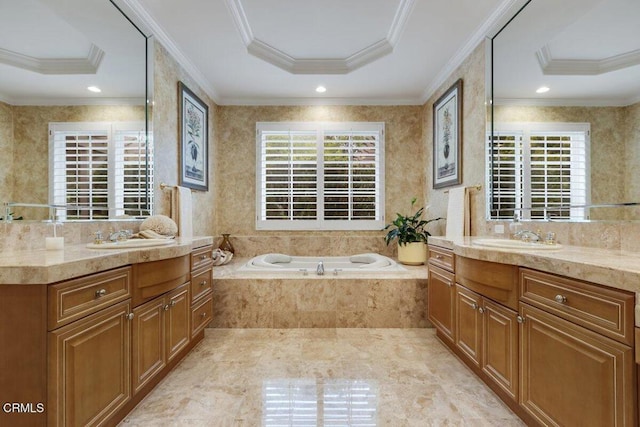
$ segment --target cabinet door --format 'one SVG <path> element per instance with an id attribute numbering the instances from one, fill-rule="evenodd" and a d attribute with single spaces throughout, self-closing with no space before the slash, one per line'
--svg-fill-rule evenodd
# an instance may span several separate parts
<path id="1" fill-rule="evenodd" d="M 580 426 L 636 426 L 634 406 L 635 394 L 633 384 L 635 377 L 635 367 L 631 348 L 528 305 L 521 304 L 521 314 L 525 319 L 521 331 L 520 405 L 543 425 Z"/>
<path id="2" fill-rule="evenodd" d="M 134 309 L 133 330 L 133 347 L 132 358 L 133 392 L 136 393 L 150 379 L 166 365 L 165 348 L 165 326 L 164 313 L 166 304 L 164 297 L 159 297 L 144 304 Z"/>
<path id="3" fill-rule="evenodd" d="M 487 299 L 483 299 L 483 337 L 482 362 L 481 369 L 509 395 L 516 401 L 518 381 L 518 334 L 517 313 Z"/>
<path id="4" fill-rule="evenodd" d="M 455 290 L 454 281 L 455 283 L 454 275 L 430 264 L 429 269 L 428 298 L 427 299 L 429 319 L 443 336 L 453 342 L 454 338 L 454 300 Z"/>
<path id="5" fill-rule="evenodd" d="M 482 340 L 482 312 L 481 307 L 482 297 L 479 295 L 459 285 L 456 285 L 455 302 L 456 324 L 455 345 L 479 367 L 480 363 Z"/>
<path id="6" fill-rule="evenodd" d="M 175 355 L 181 350 L 188 345 L 190 336 L 190 322 L 191 312 L 190 307 L 189 288 L 190 284 L 188 281 L 167 295 L 167 309 L 165 313 L 167 345 L 167 361 L 172 360 Z"/>
<path id="7" fill-rule="evenodd" d="M 49 401 L 56 408 L 49 411 L 49 425 L 74 426 L 99 425 L 128 402 L 131 397 L 130 354 L 131 324 L 127 317 L 130 311 L 130 304 L 127 300 L 51 332 L 49 338 L 50 363 L 49 368 Z"/>

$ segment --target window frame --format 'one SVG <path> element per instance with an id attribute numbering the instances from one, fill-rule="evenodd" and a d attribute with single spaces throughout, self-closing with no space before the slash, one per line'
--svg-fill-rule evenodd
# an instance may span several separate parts
<path id="1" fill-rule="evenodd" d="M 380 230 L 384 228 L 385 222 L 385 148 L 385 122 L 256 122 L 256 206 L 256 230 L 296 231 L 301 230 L 338 231 Z M 288 219 L 280 220 L 262 218 L 263 205 L 262 168 L 262 132 L 298 132 L 302 131 L 315 132 L 316 137 L 317 171 L 316 193 L 317 197 L 317 219 L 307 220 Z M 323 218 L 324 208 L 324 162 L 323 153 L 325 133 L 343 132 L 346 134 L 354 131 L 377 132 L 378 136 L 376 183 L 375 219 L 371 220 L 333 220 Z"/>

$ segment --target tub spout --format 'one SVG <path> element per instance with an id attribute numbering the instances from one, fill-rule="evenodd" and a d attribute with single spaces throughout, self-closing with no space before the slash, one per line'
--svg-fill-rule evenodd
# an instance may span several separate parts
<path id="1" fill-rule="evenodd" d="M 321 261 L 320 261 L 317 266 L 317 267 L 316 271 L 317 275 L 324 275 L 324 271 L 325 271 L 323 262 Z"/>

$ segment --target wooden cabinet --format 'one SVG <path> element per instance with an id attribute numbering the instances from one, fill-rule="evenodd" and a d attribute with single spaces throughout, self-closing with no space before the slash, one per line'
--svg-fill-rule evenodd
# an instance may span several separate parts
<path id="1" fill-rule="evenodd" d="M 191 336 L 194 337 L 203 332 L 204 328 L 210 323 L 213 317 L 213 303 L 212 294 L 213 290 L 212 269 L 213 263 L 212 254 L 213 246 L 206 246 L 193 252 L 191 256 L 191 304 L 190 308 L 191 326 Z"/>
<path id="2" fill-rule="evenodd" d="M 528 414 L 543 426 L 569 425 L 592 426 L 637 426 L 637 367 L 633 350 L 634 336 L 633 312 L 635 297 L 631 293 L 529 269 L 521 268 L 520 273 L 520 284 L 522 291 L 520 314 L 522 323 L 520 348 L 521 366 L 521 379 L 520 404 Z"/>
<path id="3" fill-rule="evenodd" d="M 520 398 L 521 406 L 543 426 L 636 426 L 635 368 L 633 352 L 630 347 L 615 341 L 527 304 L 522 304 L 521 314 L 525 320 L 522 327 L 521 354 L 521 389 Z"/>
<path id="4" fill-rule="evenodd" d="M 55 330 L 49 334 L 49 400 L 48 421 L 51 426 L 69 426 L 101 425 L 127 403 L 131 397 L 130 338 L 131 329 L 129 315 L 131 311 L 129 301 L 125 301 Z"/>
<path id="5" fill-rule="evenodd" d="M 188 282 L 166 295 L 158 297 L 134 309 L 133 325 L 133 351 L 132 355 L 133 371 L 133 383 L 134 393 L 139 391 L 153 378 L 183 349 L 189 344 L 190 332 L 190 317 L 189 284 Z"/>
<path id="6" fill-rule="evenodd" d="M 442 339 L 453 343 L 454 339 L 454 302 L 455 288 L 454 265 L 454 256 L 451 250 L 430 245 L 428 248 L 428 262 L 429 280 L 427 290 L 427 310 L 428 318 L 437 329 L 438 336 Z"/>
<path id="7" fill-rule="evenodd" d="M 456 317 L 456 325 L 455 344 L 458 349 L 465 357 L 485 374 L 486 378 L 502 389 L 508 396 L 515 400 L 517 395 L 518 377 L 518 336 L 517 313 L 478 294 L 460 285 L 456 285 L 455 305 Z"/>
<path id="8" fill-rule="evenodd" d="M 432 265 L 429 265 L 429 269 L 428 296 L 427 300 L 428 310 L 428 318 L 437 329 L 440 337 L 453 342 L 454 338 L 454 300 L 455 290 L 453 273 L 448 272 Z"/>

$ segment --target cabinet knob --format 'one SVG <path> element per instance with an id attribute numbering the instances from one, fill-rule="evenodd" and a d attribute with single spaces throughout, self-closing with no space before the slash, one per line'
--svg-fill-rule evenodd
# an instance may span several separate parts
<path id="1" fill-rule="evenodd" d="M 200 314 L 201 318 L 205 318 L 206 316 L 206 312 L 204 312 Z"/>
<path id="2" fill-rule="evenodd" d="M 203 280 L 200 284 L 200 286 L 206 286 L 207 284 L 207 280 Z"/>
<path id="3" fill-rule="evenodd" d="M 485 310 L 483 307 L 479 307 L 478 310 L 480 314 L 484 314 Z"/>
<path id="4" fill-rule="evenodd" d="M 102 288 L 104 289 L 97 290 L 95 293 L 96 297 L 98 298 L 103 296 L 107 294 L 107 293 L 106 289 Z"/>
<path id="5" fill-rule="evenodd" d="M 566 303 L 567 301 L 567 297 L 559 294 L 555 296 L 554 300 L 558 303 Z"/>
<path id="6" fill-rule="evenodd" d="M 474 302 L 473 304 L 472 302 L 472 308 L 473 310 L 477 310 L 479 308 L 478 304 Z"/>
<path id="7" fill-rule="evenodd" d="M 170 305 L 168 304 L 163 307 L 164 311 L 168 311 L 170 307 Z"/>
<path id="8" fill-rule="evenodd" d="M 525 321 L 526 320 L 523 316 L 519 315 L 516 318 L 516 320 L 518 323 L 523 324 Z"/>
<path id="9" fill-rule="evenodd" d="M 443 259 L 443 256 L 441 255 L 436 255 L 436 259 L 441 260 Z"/>
<path id="10" fill-rule="evenodd" d="M 200 258 L 200 260 L 205 260 L 209 257 L 206 255 L 201 255 Z"/>
<path id="11" fill-rule="evenodd" d="M 126 319 L 131 320 L 135 319 L 134 318 L 134 313 L 132 312 L 133 313 L 129 313 L 126 315 Z"/>
<path id="12" fill-rule="evenodd" d="M 171 300 L 170 305 L 169 303 L 170 307 L 172 307 L 176 305 L 176 301 L 175 300 Z"/>

